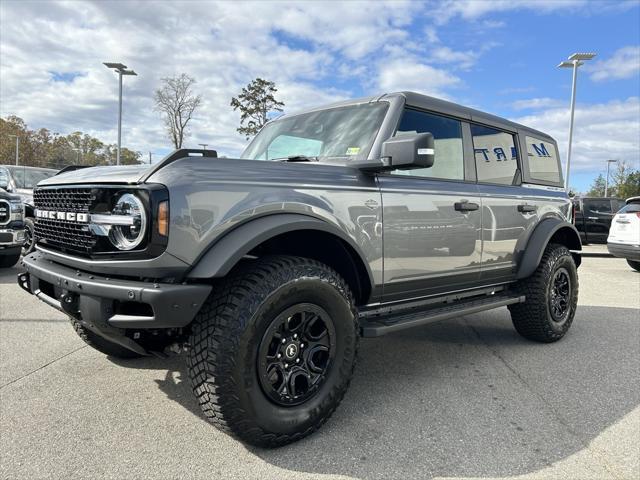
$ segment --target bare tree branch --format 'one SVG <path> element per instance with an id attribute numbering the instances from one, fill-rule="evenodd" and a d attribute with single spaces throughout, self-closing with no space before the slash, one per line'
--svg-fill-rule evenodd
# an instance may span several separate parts
<path id="1" fill-rule="evenodd" d="M 178 76 L 163 78 L 161 87 L 156 90 L 154 97 L 155 105 L 155 109 L 163 114 L 166 130 L 173 144 L 176 149 L 182 148 L 182 144 L 188 133 L 186 129 L 189 122 L 202 100 L 201 95 L 195 95 L 192 91 L 193 84 L 196 83 L 196 80 L 184 73 Z"/>

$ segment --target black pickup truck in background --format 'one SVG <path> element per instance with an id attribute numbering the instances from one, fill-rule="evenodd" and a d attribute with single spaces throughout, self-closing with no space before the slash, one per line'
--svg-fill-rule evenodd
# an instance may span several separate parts
<path id="1" fill-rule="evenodd" d="M 596 243 L 601 243 L 606 244 L 612 220 L 616 212 L 625 205 L 625 201 L 611 197 L 576 197 L 572 199 L 574 208 L 574 224 L 580 235 L 583 244 Z"/>

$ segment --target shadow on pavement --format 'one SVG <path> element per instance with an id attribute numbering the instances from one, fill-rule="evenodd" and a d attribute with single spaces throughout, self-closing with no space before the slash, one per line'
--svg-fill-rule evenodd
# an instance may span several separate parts
<path id="1" fill-rule="evenodd" d="M 20 261 L 15 266 L 7 268 L 0 268 L 0 284 L 16 284 L 17 282 L 16 278 L 19 272 L 23 271 L 20 266 Z"/>
<path id="2" fill-rule="evenodd" d="M 273 465 L 292 471 L 347 475 L 359 478 L 415 478 L 473 476 L 509 476 L 534 472 L 584 449 L 588 443 L 640 403 L 640 394 L 636 387 L 640 362 L 640 330 L 637 309 L 593 307 L 580 307 L 572 329 L 563 341 L 553 344 L 537 344 L 521 339 L 513 330 L 506 308 L 399 333 L 385 338 L 362 340 L 358 367 L 350 389 L 340 408 L 321 430 L 300 442 L 275 450 L 247 449 Z M 200 408 L 191 393 L 184 358 L 176 357 L 166 360 L 147 358 L 133 361 L 111 360 L 125 368 L 168 369 L 165 379 L 157 382 L 162 392 L 201 419 Z"/>

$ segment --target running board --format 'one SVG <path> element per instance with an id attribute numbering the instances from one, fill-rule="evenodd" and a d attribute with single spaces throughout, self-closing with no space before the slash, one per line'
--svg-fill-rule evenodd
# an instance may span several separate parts
<path id="1" fill-rule="evenodd" d="M 525 301 L 525 296 L 509 295 L 496 295 L 484 298 L 461 302 L 456 304 L 451 304 L 426 310 L 380 317 L 376 319 L 362 321 L 363 325 L 361 331 L 363 337 L 376 337 L 408 328 L 419 326 L 452 318 L 475 313 L 512 304 L 521 303 Z"/>

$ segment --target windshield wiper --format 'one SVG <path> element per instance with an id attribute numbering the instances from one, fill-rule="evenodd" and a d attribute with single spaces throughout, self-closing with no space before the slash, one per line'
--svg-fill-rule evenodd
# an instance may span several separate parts
<path id="1" fill-rule="evenodd" d="M 288 162 L 318 162 L 319 160 L 317 156 L 315 157 L 308 156 L 302 155 L 292 155 L 290 156 L 278 158 L 273 159 L 273 161 Z"/>

